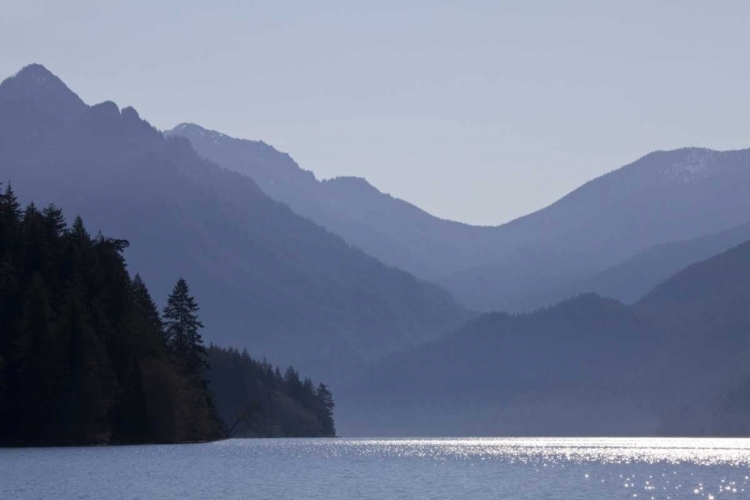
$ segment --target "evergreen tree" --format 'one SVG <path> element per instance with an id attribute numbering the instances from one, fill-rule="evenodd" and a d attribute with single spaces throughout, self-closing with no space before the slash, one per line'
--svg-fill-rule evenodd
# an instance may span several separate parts
<path id="1" fill-rule="evenodd" d="M 69 380 L 64 403 L 62 417 L 64 442 L 73 443 L 107 443 L 111 435 L 111 422 L 108 417 L 115 398 L 115 377 L 102 340 L 97 334 L 93 326 L 88 312 L 85 287 L 80 277 L 75 277 L 70 285 L 60 315 L 57 334 L 61 338 L 69 339 L 70 350 L 69 359 Z"/>
<path id="2" fill-rule="evenodd" d="M 0 257 L 9 255 L 12 250 L 18 250 L 16 247 L 20 236 L 19 231 L 19 226 L 22 215 L 22 210 L 9 182 L 4 192 L 0 193 Z"/>
<path id="3" fill-rule="evenodd" d="M 191 377 L 201 378 L 203 370 L 207 365 L 205 358 L 206 352 L 199 330 L 204 327 L 197 317 L 198 306 L 194 298 L 190 295 L 189 288 L 186 281 L 180 277 L 169 297 L 167 305 L 164 309 L 164 325 L 167 345 L 185 374 Z"/>
<path id="4" fill-rule="evenodd" d="M 146 355 L 158 356 L 165 353 L 167 348 L 164 332 L 164 325 L 158 311 L 157 307 L 140 275 L 137 273 L 132 282 L 132 292 L 135 324 L 133 325 L 134 335 L 139 339 L 139 344 Z"/>
<path id="5" fill-rule="evenodd" d="M 335 406 L 332 394 L 326 385 L 322 383 L 320 383 L 317 389 L 316 394 L 322 408 L 322 410 L 319 416 L 323 429 L 323 434 L 326 436 L 335 436 L 335 427 L 333 417 L 334 408 Z"/>
<path id="6" fill-rule="evenodd" d="M 39 273 L 35 272 L 24 295 L 23 305 L 19 319 L 19 332 L 13 347 L 14 374 L 18 384 L 14 392 L 17 415 L 17 438 L 30 443 L 47 442 L 59 442 L 62 437 L 59 413 L 63 406 L 65 390 L 69 376 L 68 350 L 65 340 L 58 336 L 53 323 L 53 313 L 47 288 Z"/>

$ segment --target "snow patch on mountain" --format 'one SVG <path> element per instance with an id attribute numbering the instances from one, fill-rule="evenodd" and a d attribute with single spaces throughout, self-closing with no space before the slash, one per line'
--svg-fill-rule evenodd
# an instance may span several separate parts
<path id="1" fill-rule="evenodd" d="M 691 149 L 681 161 L 675 162 L 665 167 L 662 172 L 663 176 L 670 181 L 679 184 L 686 184 L 709 177 L 716 174 L 715 166 L 722 153 L 706 149 Z"/>
<path id="2" fill-rule="evenodd" d="M 178 135 L 186 137 L 189 139 L 195 139 L 206 140 L 217 146 L 221 146 L 226 143 L 240 140 L 214 130 L 207 129 L 193 123 L 181 123 L 170 130 L 165 132 L 166 135 Z M 274 149 L 263 141 L 248 140 L 242 139 L 242 140 L 253 144 L 261 150 L 269 150 Z"/>

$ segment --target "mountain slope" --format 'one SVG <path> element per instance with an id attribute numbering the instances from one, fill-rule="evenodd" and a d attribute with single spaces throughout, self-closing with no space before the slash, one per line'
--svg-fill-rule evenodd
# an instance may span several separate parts
<path id="1" fill-rule="evenodd" d="M 345 238 L 350 243 L 388 263 L 427 278 L 462 269 L 466 262 L 475 262 L 474 247 L 467 248 L 460 244 L 473 234 L 475 228 L 464 224 L 438 219 L 410 204 L 380 192 L 362 178 L 342 177 L 320 181 L 309 171 L 303 170 L 288 154 L 280 152 L 263 142 L 239 139 L 192 124 L 181 124 L 164 134 L 188 138 L 198 154 L 228 169 L 248 175 L 271 197 L 287 204 L 296 212 L 313 220 Z"/>
<path id="2" fill-rule="evenodd" d="M 341 430 L 348 433 L 454 435 L 750 435 L 750 265 L 750 241 L 684 269 L 662 283 L 632 307 L 588 293 L 547 309 L 520 315 L 486 314 L 446 338 L 391 357 L 372 368 L 360 382 L 342 391 Z"/>
<path id="3" fill-rule="evenodd" d="M 750 240 L 718 255 L 687 267 L 656 287 L 633 306 L 641 315 L 652 318 L 659 322 L 670 325 L 673 329 L 681 331 L 692 331 L 691 324 L 697 323 L 702 325 L 710 321 L 719 333 L 741 332 L 742 336 L 750 338 L 750 322 L 750 308 L 745 307 L 750 301 Z"/>
<path id="4" fill-rule="evenodd" d="M 679 409 L 673 419 L 679 421 L 687 414 L 705 427 L 719 429 L 726 433 L 747 435 L 750 431 L 750 314 L 750 242 L 746 242 L 716 256 L 689 266 L 658 286 L 633 306 L 636 313 L 658 327 L 667 338 L 674 341 L 673 355 L 662 365 L 663 371 L 654 375 L 658 377 L 668 372 L 670 376 L 662 381 L 673 394 L 683 395 L 675 404 Z"/>
<path id="5" fill-rule="evenodd" d="M 301 169 L 290 157 L 261 142 L 240 140 L 190 124 L 183 124 L 167 133 L 187 137 L 199 154 L 229 169 L 250 175 L 271 197 L 288 203 L 293 210 L 316 221 L 376 258 L 436 281 L 454 293 L 459 300 L 477 310 L 522 310 L 525 299 L 558 288 L 563 289 L 608 269 L 655 245 L 700 237 L 747 223 L 750 219 L 750 198 L 744 195 L 750 188 L 750 150 L 721 152 L 695 148 L 651 153 L 631 164 L 589 182 L 548 207 L 498 227 L 478 227 L 439 219 L 405 202 L 382 193 L 361 179 L 347 177 L 318 182 L 312 173 Z"/>
<path id="6" fill-rule="evenodd" d="M 522 298 L 513 309 L 533 310 L 548 304 L 556 303 L 579 294 L 590 292 L 631 304 L 642 298 L 658 284 L 688 266 L 721 253 L 745 241 L 750 240 L 750 223 L 738 227 L 694 239 L 665 243 L 648 249 L 625 261 L 588 278 L 571 283 L 559 288 L 538 293 L 530 297 Z"/>
<path id="7" fill-rule="evenodd" d="M 374 367 L 362 382 L 340 393 L 339 419 L 341 432 L 356 435 L 367 433 L 375 435 L 495 435 L 648 435 L 657 432 L 657 412 L 649 408 L 649 403 L 658 399 L 658 394 L 641 394 L 643 384 L 641 372 L 647 365 L 643 355 L 653 349 L 654 337 L 650 327 L 620 303 L 586 294 L 549 309 L 526 315 L 490 314 L 484 315 L 445 339 L 390 358 Z"/>
<path id="8" fill-rule="evenodd" d="M 750 218 L 750 198 L 745 195 L 750 187 L 750 150 L 720 152 L 703 149 L 688 148 L 679 150 L 652 153 L 627 166 L 591 181 L 550 206 L 498 228 L 507 241 L 512 241 L 515 248 L 510 263 L 504 258 L 437 280 L 462 300 L 478 308 L 515 309 L 518 297 L 530 296 L 541 290 L 559 287 L 592 275 L 627 259 L 651 246 L 671 241 L 690 239 L 745 224 Z M 480 286 L 487 282 L 493 287 Z"/>
<path id="9" fill-rule="evenodd" d="M 46 130 L 45 135 L 30 148 L 16 148 L 14 143 L 3 142 L 0 158 L 17 158 L 12 162 L 0 162 L 0 178 L 11 180 L 18 191 L 40 204 L 54 202 L 86 217 L 92 229 L 106 229 L 108 234 L 129 239 L 132 244 L 127 257 L 131 270 L 140 272 L 158 297 L 163 297 L 180 275 L 186 277 L 199 302 L 209 341 L 244 346 L 258 356 L 266 355 L 284 364 L 291 363 L 321 379 L 341 376 L 383 355 L 432 338 L 461 324 L 470 315 L 440 288 L 417 280 L 406 272 L 386 266 L 265 195 L 250 178 L 223 169 L 199 157 L 184 138 L 167 138 L 140 118 L 132 107 L 120 110 L 111 101 L 85 108 L 81 114 L 68 114 L 44 107 L 44 103 L 16 99 L 16 94 L 2 90 L 0 100 L 11 103 L 21 115 L 1 115 L 2 128 L 11 128 L 16 120 L 29 120 L 29 129 Z M 33 94 L 38 82 L 39 67 L 23 69 L 13 80 L 15 86 L 27 86 Z M 71 100 L 73 92 L 58 88 L 60 101 Z"/>

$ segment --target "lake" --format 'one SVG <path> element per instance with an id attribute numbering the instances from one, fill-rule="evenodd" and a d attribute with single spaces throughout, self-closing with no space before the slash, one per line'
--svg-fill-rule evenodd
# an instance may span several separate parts
<path id="1" fill-rule="evenodd" d="M 0 449 L 0 500 L 84 499 L 186 499 L 306 499 L 319 500 L 394 499 L 515 499 L 603 500 L 643 498 L 648 499 L 750 499 L 750 439 L 726 439 L 469 438 L 463 439 L 311 439 L 233 440 L 204 444 L 165 446 Z"/>

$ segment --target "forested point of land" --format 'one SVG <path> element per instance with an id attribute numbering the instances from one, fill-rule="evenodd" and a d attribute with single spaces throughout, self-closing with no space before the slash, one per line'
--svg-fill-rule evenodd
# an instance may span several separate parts
<path id="1" fill-rule="evenodd" d="M 183 278 L 178 280 L 161 315 L 142 278 L 129 276 L 123 253 L 129 242 L 100 235 L 91 237 L 80 217 L 68 225 L 61 209 L 53 205 L 40 209 L 32 203 L 23 210 L 9 184 L 0 195 L 0 445 L 70 445 L 120 443 L 173 443 L 215 440 L 230 435 L 263 436 L 334 436 L 332 396 L 324 384 L 315 387 L 290 367 L 283 376 L 267 362 L 253 361 L 246 352 L 216 347 L 204 348 L 197 304 Z"/>
<path id="2" fill-rule="evenodd" d="M 309 378 L 301 379 L 299 373 L 291 366 L 282 374 L 278 367 L 274 367 L 265 360 L 259 361 L 253 360 L 245 350 L 241 352 L 233 348 L 225 349 L 213 345 L 208 348 L 208 357 L 211 367 L 210 375 L 211 381 L 210 386 L 216 402 L 217 411 L 227 425 L 227 431 L 234 437 L 335 437 L 335 427 L 333 417 L 334 404 L 332 394 L 326 385 L 321 383 L 316 387 Z"/>

